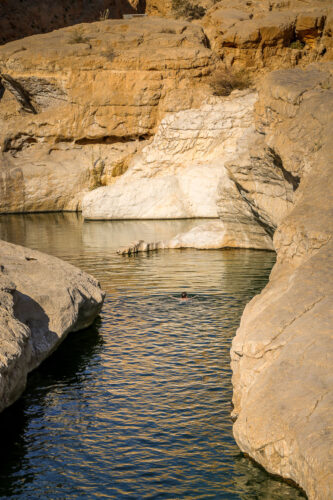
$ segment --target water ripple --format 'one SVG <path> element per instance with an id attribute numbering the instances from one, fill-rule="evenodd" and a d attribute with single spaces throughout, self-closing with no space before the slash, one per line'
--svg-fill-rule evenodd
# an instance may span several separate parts
<path id="1" fill-rule="evenodd" d="M 119 257 L 115 252 L 116 248 L 138 237 L 151 240 L 169 237 L 184 228 L 190 228 L 194 221 L 152 222 L 101 222 L 85 224 L 74 214 L 33 215 L 0 217 L 0 237 L 51 253 L 67 260 L 96 276 L 108 293 L 101 315 L 92 328 L 69 336 L 56 353 L 30 376 L 28 387 L 23 397 L 0 417 L 5 436 L 0 453 L 0 498 L 35 499 L 167 499 L 260 499 L 279 500 L 302 498 L 299 491 L 269 476 L 240 453 L 233 439 L 230 416 L 232 391 L 229 350 L 244 306 L 266 283 L 275 258 L 272 253 L 244 251 L 170 251 L 134 257 Z M 184 290 L 197 296 L 184 304 L 175 299 Z"/>

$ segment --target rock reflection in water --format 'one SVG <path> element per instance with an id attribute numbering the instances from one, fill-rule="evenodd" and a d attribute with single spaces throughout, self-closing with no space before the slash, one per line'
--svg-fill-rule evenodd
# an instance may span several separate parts
<path id="1" fill-rule="evenodd" d="M 91 329 L 70 336 L 52 357 L 31 375 L 28 388 L 21 400 L 0 417 L 2 427 L 10 431 L 1 449 L 0 476 L 0 498 L 56 498 L 211 499 L 262 499 L 279 500 L 301 498 L 299 491 L 271 478 L 240 453 L 233 440 L 230 416 L 231 387 L 229 349 L 245 303 L 265 285 L 274 259 L 273 253 L 246 251 L 168 251 L 134 257 L 120 257 L 114 251 L 121 245 L 139 237 L 153 239 L 169 237 L 194 225 L 196 221 L 94 222 L 83 224 L 81 218 L 73 214 L 42 214 L 0 217 L 0 237 L 62 257 L 96 276 L 108 292 L 100 321 Z M 170 298 L 184 290 L 198 295 L 194 300 L 181 304 Z"/>

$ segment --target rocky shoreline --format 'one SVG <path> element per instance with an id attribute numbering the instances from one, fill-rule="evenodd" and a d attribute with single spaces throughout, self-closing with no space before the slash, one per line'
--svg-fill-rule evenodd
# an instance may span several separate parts
<path id="1" fill-rule="evenodd" d="M 25 389 L 28 373 L 38 367 L 58 346 L 70 332 L 75 332 L 90 326 L 100 311 L 105 297 L 97 281 L 92 277 L 69 264 L 48 255 L 0 240 L 0 306 L 1 312 L 0 335 L 0 412 L 15 402 Z"/>

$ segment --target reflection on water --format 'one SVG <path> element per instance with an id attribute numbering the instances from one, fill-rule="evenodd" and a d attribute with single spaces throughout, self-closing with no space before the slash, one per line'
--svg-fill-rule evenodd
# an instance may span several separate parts
<path id="1" fill-rule="evenodd" d="M 23 397 L 0 417 L 0 421 L 5 437 L 0 454 L 0 498 L 23 498 L 200 499 L 258 499 L 277 500 L 302 498 L 299 491 L 270 477 L 240 453 L 232 437 L 232 424 L 229 417 L 232 391 L 229 354 L 230 344 L 246 302 L 265 285 L 275 257 L 273 253 L 248 251 L 167 251 L 133 257 L 117 256 L 115 249 L 137 238 L 152 240 L 168 238 L 193 226 L 197 221 L 167 221 L 95 222 L 85 223 L 75 214 L 38 214 L 0 217 L 0 237 L 56 255 L 95 275 L 108 293 L 101 317 L 92 328 L 69 336 L 55 354 L 30 376 L 29 385 Z M 184 304 L 173 300 L 183 289 L 197 296 Z"/>

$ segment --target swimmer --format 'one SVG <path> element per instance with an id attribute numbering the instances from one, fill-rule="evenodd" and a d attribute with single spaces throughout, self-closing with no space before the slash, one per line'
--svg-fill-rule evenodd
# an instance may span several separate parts
<path id="1" fill-rule="evenodd" d="M 171 298 L 180 302 L 188 301 L 191 300 L 197 296 L 193 296 L 189 297 L 187 293 L 188 292 L 182 292 L 180 297 L 168 296 Z"/>

